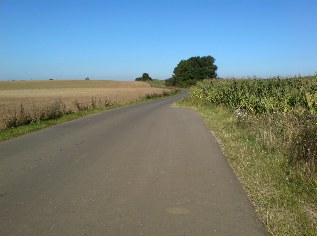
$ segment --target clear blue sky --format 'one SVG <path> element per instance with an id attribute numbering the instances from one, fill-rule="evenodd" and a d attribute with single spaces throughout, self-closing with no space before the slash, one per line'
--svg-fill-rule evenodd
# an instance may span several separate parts
<path id="1" fill-rule="evenodd" d="M 0 80 L 25 79 L 82 79 L 88 76 L 93 79 L 133 80 L 144 72 L 149 73 L 152 78 L 163 79 L 169 78 L 179 61 L 194 56 L 210 55 L 214 57 L 219 68 L 218 73 L 219 77 L 242 76 L 304 75 L 317 73 L 317 0 L 187 0 L 85 0 L 0 0 Z"/>

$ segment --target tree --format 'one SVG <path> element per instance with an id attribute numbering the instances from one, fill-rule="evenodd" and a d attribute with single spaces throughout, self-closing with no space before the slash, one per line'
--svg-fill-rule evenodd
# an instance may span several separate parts
<path id="1" fill-rule="evenodd" d="M 142 77 L 139 77 L 134 80 L 136 81 L 152 81 L 153 80 L 149 75 L 148 73 L 143 73 Z"/>
<path id="2" fill-rule="evenodd" d="M 171 78 L 166 81 L 166 84 L 170 86 L 189 87 L 187 86 L 195 85 L 199 80 L 215 78 L 217 77 L 216 71 L 218 67 L 214 64 L 215 60 L 212 56 L 205 56 L 201 57 L 197 56 L 198 57 L 192 57 L 186 60 L 181 60 L 178 65 L 174 68 L 173 75 Z"/>

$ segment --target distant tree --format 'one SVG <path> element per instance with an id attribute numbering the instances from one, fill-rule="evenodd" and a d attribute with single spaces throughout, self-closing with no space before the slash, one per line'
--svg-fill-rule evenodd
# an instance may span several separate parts
<path id="1" fill-rule="evenodd" d="M 143 73 L 142 77 L 139 77 L 134 80 L 136 81 L 152 81 L 153 80 L 149 75 L 148 73 Z"/>
<path id="2" fill-rule="evenodd" d="M 90 80 L 90 78 L 88 77 L 86 77 L 85 80 Z"/>
<path id="3" fill-rule="evenodd" d="M 201 57 L 197 56 L 198 57 L 192 57 L 186 60 L 181 60 L 178 65 L 174 69 L 173 76 L 165 82 L 168 86 L 172 86 L 187 87 L 196 84 L 199 80 L 215 78 L 217 77 L 216 70 L 219 68 L 214 64 L 215 60 L 212 56 L 205 56 Z"/>

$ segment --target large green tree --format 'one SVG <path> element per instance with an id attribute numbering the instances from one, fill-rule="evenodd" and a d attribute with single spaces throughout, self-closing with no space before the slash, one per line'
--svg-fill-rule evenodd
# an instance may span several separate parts
<path id="1" fill-rule="evenodd" d="M 148 73 L 143 73 L 142 77 L 139 77 L 134 80 L 136 81 L 152 81 L 153 80 L 149 75 Z"/>
<path id="2" fill-rule="evenodd" d="M 215 78 L 217 77 L 216 71 L 218 67 L 214 64 L 215 60 L 212 56 L 205 56 L 201 57 L 197 56 L 198 57 L 192 57 L 186 60 L 181 60 L 178 64 L 174 69 L 172 78 L 171 78 L 166 81 L 167 85 L 172 86 L 187 87 L 196 84 L 199 80 Z"/>

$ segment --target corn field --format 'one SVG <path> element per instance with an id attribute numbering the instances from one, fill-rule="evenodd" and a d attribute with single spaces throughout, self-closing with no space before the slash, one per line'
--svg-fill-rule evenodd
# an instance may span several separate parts
<path id="1" fill-rule="evenodd" d="M 287 158 L 290 165 L 297 174 L 306 179 L 312 179 L 317 178 L 317 73 L 315 76 L 286 78 L 256 79 L 229 79 L 205 80 L 198 83 L 190 89 L 190 95 L 189 99 L 195 102 L 207 105 L 212 104 L 227 107 L 233 111 L 237 118 L 237 125 L 246 130 L 262 143 L 267 149 L 274 150 Z"/>
<path id="2" fill-rule="evenodd" d="M 190 90 L 191 97 L 207 102 L 219 105 L 224 105 L 234 109 L 242 109 L 247 111 L 248 113 L 257 114 L 280 112 L 286 113 L 296 111 L 302 113 L 307 113 L 313 115 L 317 113 L 317 75 L 314 76 L 306 77 L 280 78 L 264 79 L 230 79 L 208 80 L 200 82 Z"/>

